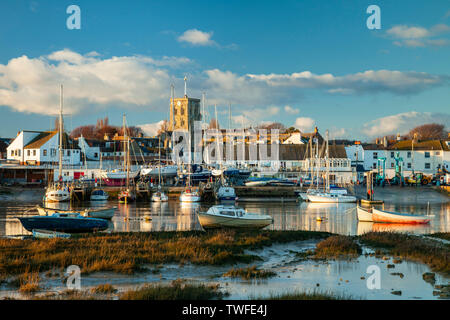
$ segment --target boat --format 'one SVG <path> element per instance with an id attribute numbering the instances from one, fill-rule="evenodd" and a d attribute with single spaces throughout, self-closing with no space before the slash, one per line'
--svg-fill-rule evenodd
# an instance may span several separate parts
<path id="1" fill-rule="evenodd" d="M 158 165 L 158 166 L 150 168 L 142 168 L 140 172 L 142 176 L 155 176 L 153 177 L 159 176 L 160 173 L 162 177 L 173 177 L 177 176 L 178 172 L 178 166 L 174 165 L 170 165 L 166 166 Z"/>
<path id="2" fill-rule="evenodd" d="M 121 190 L 118 196 L 118 199 L 120 203 L 126 203 L 135 201 L 136 197 L 134 191 L 128 188 L 129 189 Z"/>
<path id="3" fill-rule="evenodd" d="M 78 213 L 82 215 L 96 218 L 109 219 L 113 217 L 117 207 L 97 209 L 91 209 L 91 208 L 79 210 L 74 210 L 51 208 L 39 206 L 36 207 L 40 216 L 47 216 L 51 215 L 55 213 L 68 213 L 72 212 Z"/>
<path id="4" fill-rule="evenodd" d="M 182 193 L 179 198 L 181 202 L 198 202 L 202 199 L 201 198 L 198 192 L 194 190 L 193 191 L 191 187 L 187 187 Z"/>
<path id="5" fill-rule="evenodd" d="M 263 228 L 273 223 L 273 218 L 269 215 L 263 215 L 255 213 L 247 213 L 244 209 L 233 206 L 216 205 L 212 207 L 206 212 L 202 212 L 198 213 L 199 222 L 204 229 L 223 228 L 221 227 L 234 228 Z"/>
<path id="6" fill-rule="evenodd" d="M 245 186 L 263 186 L 267 185 L 271 182 L 275 180 L 274 178 L 264 177 L 250 177 L 244 182 Z"/>
<path id="7" fill-rule="evenodd" d="M 358 199 L 354 196 L 345 195 L 329 193 L 330 192 L 316 192 L 318 193 L 307 194 L 307 197 L 310 202 L 327 203 L 355 203 Z"/>
<path id="8" fill-rule="evenodd" d="M 86 217 L 77 212 L 62 213 L 58 212 L 48 216 L 19 217 L 18 218 L 26 230 L 30 232 L 36 229 L 69 233 L 80 233 L 100 231 L 108 229 L 108 224 L 106 220 L 102 219 Z"/>
<path id="9" fill-rule="evenodd" d="M 372 218 L 373 213 L 372 208 L 368 208 L 366 209 L 359 206 L 357 206 L 357 213 L 358 221 L 371 222 L 373 222 L 373 216 Z"/>
<path id="10" fill-rule="evenodd" d="M 126 174 L 125 177 L 125 188 L 120 191 L 118 195 L 118 199 L 120 203 L 125 203 L 132 202 L 136 200 L 136 196 L 135 191 L 130 188 L 129 183 L 131 178 L 130 175 L 130 155 L 129 151 L 130 147 L 130 140 L 127 134 L 126 125 L 126 118 L 124 113 L 123 118 L 123 125 L 125 153 L 124 154 L 124 170 Z"/>
<path id="11" fill-rule="evenodd" d="M 44 198 L 44 202 L 64 202 L 70 200 L 70 191 L 68 186 L 63 183 L 62 171 L 63 153 L 62 145 L 63 141 L 63 84 L 60 87 L 60 102 L 59 125 L 59 146 L 58 151 L 59 155 L 58 172 L 58 183 L 52 183 L 46 190 Z"/>
<path id="12" fill-rule="evenodd" d="M 342 191 L 332 192 L 331 190 L 329 180 L 329 150 L 328 133 L 328 129 L 326 132 L 326 154 L 325 158 L 326 166 L 326 175 L 324 189 L 323 191 L 319 190 L 317 187 L 315 192 L 307 193 L 307 197 L 310 202 L 327 203 L 327 202 L 334 203 L 352 203 L 357 201 L 357 198 L 355 196 L 347 195 L 345 190 L 345 195 Z M 316 169 L 319 171 L 319 168 Z"/>
<path id="13" fill-rule="evenodd" d="M 52 231 L 39 229 L 33 229 L 32 232 L 34 237 L 37 238 L 51 239 L 56 238 L 70 238 L 71 236 L 71 234 L 67 233 Z"/>
<path id="14" fill-rule="evenodd" d="M 158 191 L 154 193 L 153 192 L 151 200 L 154 202 L 166 202 L 168 201 L 168 197 L 164 192 Z"/>
<path id="15" fill-rule="evenodd" d="M 158 189 L 152 196 L 151 200 L 155 202 L 166 202 L 168 201 L 168 197 L 161 189 L 161 136 L 159 136 L 159 146 L 158 144 L 159 152 L 159 161 L 158 172 L 159 170 L 158 179 Z"/>
<path id="16" fill-rule="evenodd" d="M 233 187 L 227 186 L 220 186 L 217 191 L 216 194 L 216 199 L 220 201 L 234 201 L 238 199 L 236 195 L 235 190 Z"/>
<path id="17" fill-rule="evenodd" d="M 90 199 L 92 201 L 103 201 L 108 200 L 109 196 L 109 195 L 105 190 L 98 188 L 99 189 L 94 189 L 91 194 Z"/>
<path id="18" fill-rule="evenodd" d="M 372 208 L 373 214 L 372 212 L 372 217 L 374 222 L 394 223 L 415 224 L 428 224 L 431 220 L 430 216 L 424 216 L 408 214 L 405 214 L 380 210 Z"/>

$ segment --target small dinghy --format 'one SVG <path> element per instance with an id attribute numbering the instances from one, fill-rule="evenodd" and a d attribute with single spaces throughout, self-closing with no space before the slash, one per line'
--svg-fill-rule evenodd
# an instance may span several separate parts
<path id="1" fill-rule="evenodd" d="M 393 212 L 384 211 L 372 208 L 373 214 L 372 213 L 373 222 L 393 223 L 414 224 L 426 224 L 430 222 L 431 218 L 428 216 L 423 216 L 408 214 L 404 214 Z"/>
<path id="2" fill-rule="evenodd" d="M 58 212 L 48 216 L 17 217 L 27 231 L 32 232 L 36 229 L 69 233 L 82 233 L 106 230 L 108 227 L 108 222 L 103 219 L 84 217 L 77 212 L 63 213 Z"/>
<path id="3" fill-rule="evenodd" d="M 269 215 L 265 215 L 254 213 L 247 213 L 244 209 L 233 206 L 216 205 L 212 207 L 206 212 L 198 213 L 199 221 L 204 229 L 220 228 L 224 227 L 229 228 L 263 228 L 273 223 L 273 218 Z"/>
<path id="4" fill-rule="evenodd" d="M 33 229 L 32 232 L 34 237 L 37 238 L 51 239 L 56 238 L 70 238 L 71 236 L 71 234 L 60 232 L 45 230 L 37 229 Z"/>

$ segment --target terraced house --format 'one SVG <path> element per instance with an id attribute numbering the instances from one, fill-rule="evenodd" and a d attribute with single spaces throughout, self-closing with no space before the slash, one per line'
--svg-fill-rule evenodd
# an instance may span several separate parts
<path id="1" fill-rule="evenodd" d="M 16 161 L 22 165 L 36 165 L 57 164 L 59 160 L 59 135 L 58 131 L 21 131 L 8 147 L 7 150 L 7 159 Z M 75 143 L 64 132 L 62 147 L 63 155 L 62 159 L 64 165 L 78 166 L 81 165 L 81 151 L 77 144 Z"/>

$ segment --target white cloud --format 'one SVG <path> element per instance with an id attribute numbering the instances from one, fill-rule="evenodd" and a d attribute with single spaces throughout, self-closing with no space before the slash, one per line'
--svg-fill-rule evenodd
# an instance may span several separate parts
<path id="1" fill-rule="evenodd" d="M 391 28 L 386 31 L 386 35 L 391 38 L 396 40 L 392 43 L 397 46 L 408 47 L 414 47 L 439 46 L 443 46 L 448 45 L 450 41 L 446 39 L 429 39 L 438 35 L 450 32 L 450 27 L 445 24 L 438 24 L 433 26 L 428 29 L 423 27 L 416 26 L 400 25 L 395 26 Z"/>
<path id="2" fill-rule="evenodd" d="M 348 133 L 346 129 L 344 128 L 339 128 L 333 127 L 329 132 L 329 138 L 332 139 L 342 139 L 346 138 L 346 137 Z"/>
<path id="3" fill-rule="evenodd" d="M 315 123 L 315 120 L 311 118 L 307 117 L 300 117 L 296 119 L 295 124 L 294 126 L 300 130 L 302 132 L 307 132 L 311 131 Z"/>
<path id="4" fill-rule="evenodd" d="M 387 30 L 386 33 L 396 38 L 409 39 L 415 39 L 422 38 L 426 37 L 430 35 L 430 30 L 429 32 L 426 28 L 420 27 L 416 27 L 404 25 L 397 25 Z"/>
<path id="5" fill-rule="evenodd" d="M 440 123 L 447 127 L 450 127 L 450 114 L 440 113 L 421 112 L 411 111 L 412 112 L 407 112 L 384 117 L 373 120 L 363 125 L 363 133 L 370 137 L 377 137 L 387 135 L 398 134 L 396 133 L 405 134 L 415 127 L 427 123 Z"/>
<path id="6" fill-rule="evenodd" d="M 196 46 L 207 46 L 216 45 L 215 41 L 211 40 L 211 38 L 213 34 L 213 32 L 205 32 L 195 29 L 191 29 L 186 31 L 182 34 L 182 35 L 178 37 L 178 41 L 182 42 L 186 42 Z"/>
<path id="7" fill-rule="evenodd" d="M 144 131 L 144 132 L 146 135 L 151 136 L 155 136 L 163 123 L 164 123 L 164 119 L 160 121 L 155 123 L 144 124 L 136 126 L 140 128 Z"/>
<path id="8" fill-rule="evenodd" d="M 288 105 L 287 104 L 284 108 L 284 111 L 289 114 L 298 114 L 300 110 L 299 109 L 295 109 Z"/>
<path id="9" fill-rule="evenodd" d="M 98 54 L 92 52 L 84 55 L 65 49 L 37 58 L 30 58 L 25 55 L 11 60 L 5 65 L 0 64 L 0 97 L 1 105 L 6 105 L 17 111 L 30 113 L 53 114 L 57 113 L 59 108 L 59 84 L 63 84 L 65 88 L 65 112 L 72 113 L 79 113 L 88 108 L 105 108 L 109 106 L 132 107 L 148 107 L 155 103 L 159 103 L 167 98 L 167 91 L 171 81 L 170 69 L 191 62 L 185 58 L 164 57 L 159 60 L 143 56 L 132 56 L 114 57 L 102 59 Z"/>

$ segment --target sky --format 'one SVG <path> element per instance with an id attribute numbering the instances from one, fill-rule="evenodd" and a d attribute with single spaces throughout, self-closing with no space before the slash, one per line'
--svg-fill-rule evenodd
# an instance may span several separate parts
<path id="1" fill-rule="evenodd" d="M 266 1 L 234 0 L 194 1 L 110 1 L 2 0 L 0 4 L 0 137 L 13 137 L 21 130 L 47 130 L 52 128 L 59 109 L 59 85 L 64 84 L 64 109 L 66 129 L 73 129 L 80 125 L 95 124 L 97 119 L 108 116 L 111 124 L 121 125 L 124 112 L 129 125 L 140 126 L 149 135 L 154 135 L 162 119 L 168 119 L 170 86 L 173 82 L 176 97 L 184 95 L 183 77 L 187 77 L 187 96 L 199 98 L 205 91 L 207 108 L 206 120 L 213 118 L 216 103 L 221 127 L 228 127 L 229 107 L 231 103 L 232 127 L 239 127 L 268 122 L 280 122 L 309 133 L 316 125 L 321 133 L 329 130 L 331 139 L 354 139 L 368 141 L 381 136 L 406 132 L 420 124 L 438 122 L 450 129 L 450 0 L 417 1 L 341 0 Z M 373 12 L 366 13 L 371 4 L 380 8 L 380 29 L 369 29 L 366 22 Z M 66 12 L 71 4 L 80 8 L 80 29 L 69 29 L 66 21 L 72 22 L 73 11 Z"/>

